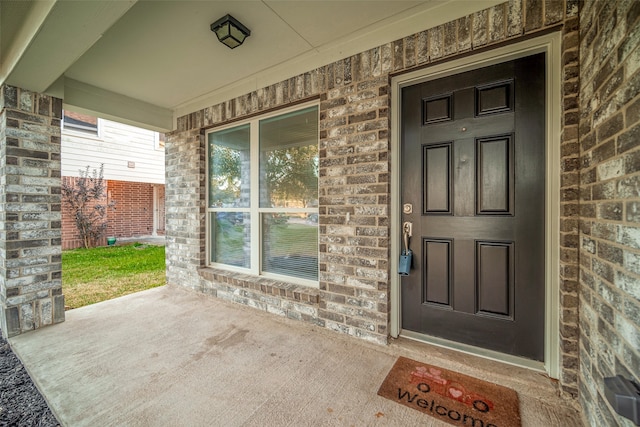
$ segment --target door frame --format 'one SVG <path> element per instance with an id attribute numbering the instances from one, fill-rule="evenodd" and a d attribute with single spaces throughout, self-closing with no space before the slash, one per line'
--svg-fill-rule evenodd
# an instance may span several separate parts
<path id="1" fill-rule="evenodd" d="M 404 337 L 454 349 L 492 359 L 545 372 L 552 378 L 560 378 L 560 361 L 559 342 L 560 334 L 559 313 L 560 307 L 559 288 L 560 210 L 560 157 L 562 97 L 561 32 L 557 31 L 542 36 L 503 46 L 392 77 L 391 82 L 391 254 L 390 331 L 392 337 Z M 546 101 L 545 121 L 546 127 L 545 242 L 545 357 L 544 363 L 450 341 L 402 329 L 401 314 L 400 276 L 397 274 L 401 235 L 401 176 L 400 172 L 401 164 L 401 99 L 402 88 L 435 79 L 520 58 L 542 52 L 547 54 L 545 91 Z"/>
<path id="2" fill-rule="evenodd" d="M 160 207 L 159 200 L 160 202 L 159 192 L 161 185 L 155 184 L 152 186 L 153 190 L 153 228 L 152 235 L 157 237 L 157 233 L 160 228 Z"/>

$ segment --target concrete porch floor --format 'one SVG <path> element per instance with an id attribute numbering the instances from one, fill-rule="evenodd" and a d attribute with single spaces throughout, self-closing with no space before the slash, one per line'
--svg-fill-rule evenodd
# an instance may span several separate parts
<path id="1" fill-rule="evenodd" d="M 69 311 L 66 322 L 9 339 L 11 346 L 24 364 L 63 426 L 407 426 L 411 425 L 432 426 L 450 425 L 379 396 L 376 391 L 399 355 L 457 371 L 513 388 L 518 392 L 523 426 L 582 426 L 580 415 L 572 404 L 558 397 L 554 383 L 540 373 L 428 345 L 400 339 L 385 347 L 372 344 L 193 292 L 167 287 L 162 287 Z"/>

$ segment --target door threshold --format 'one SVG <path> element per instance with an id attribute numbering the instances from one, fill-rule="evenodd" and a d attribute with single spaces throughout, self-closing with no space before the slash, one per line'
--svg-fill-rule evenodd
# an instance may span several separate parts
<path id="1" fill-rule="evenodd" d="M 424 334 L 418 332 L 402 329 L 399 336 L 418 342 L 425 343 L 479 357 L 508 364 L 515 366 L 529 369 L 540 373 L 547 374 L 544 363 L 537 361 L 478 347 Z"/>

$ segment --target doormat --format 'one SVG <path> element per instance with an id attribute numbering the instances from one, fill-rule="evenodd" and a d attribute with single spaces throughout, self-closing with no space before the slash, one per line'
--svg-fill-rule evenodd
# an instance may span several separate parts
<path id="1" fill-rule="evenodd" d="M 516 427 L 521 426 L 518 395 L 514 390 L 465 375 L 405 358 L 400 356 L 378 390 L 378 395 L 422 412 L 440 420 L 456 426 L 487 427 Z"/>

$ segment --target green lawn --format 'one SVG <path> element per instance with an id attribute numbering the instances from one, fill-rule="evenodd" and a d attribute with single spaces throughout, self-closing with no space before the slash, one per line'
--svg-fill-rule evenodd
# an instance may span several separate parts
<path id="1" fill-rule="evenodd" d="M 142 245 L 138 243 L 130 245 L 69 250 L 62 253 L 63 287 L 66 307 L 75 308 L 160 286 L 165 284 L 165 246 Z"/>

